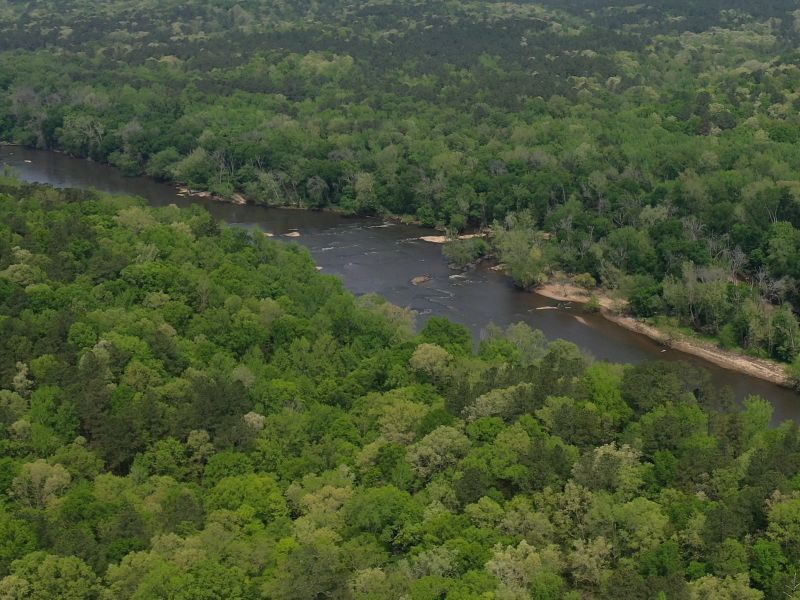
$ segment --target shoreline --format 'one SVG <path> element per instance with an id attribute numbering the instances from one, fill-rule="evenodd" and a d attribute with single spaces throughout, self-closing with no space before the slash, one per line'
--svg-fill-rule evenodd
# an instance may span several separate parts
<path id="1" fill-rule="evenodd" d="M 210 201 L 245 206 L 263 206 L 267 208 L 277 208 L 291 210 L 328 212 L 346 218 L 371 218 L 402 225 L 414 226 L 433 231 L 444 231 L 442 227 L 426 225 L 411 215 L 400 215 L 392 213 L 356 214 L 347 213 L 337 206 L 310 207 L 296 204 L 284 204 L 274 205 L 260 204 L 247 197 L 242 190 L 237 191 L 229 198 L 214 193 L 205 189 L 193 189 L 185 182 L 173 179 L 158 179 L 145 174 L 133 176 L 150 179 L 166 185 L 174 189 L 177 195 L 183 198 L 197 198 Z M 58 153 L 80 160 L 94 162 L 91 158 L 67 154 L 59 149 L 37 148 L 18 143 L 0 140 L 0 146 L 7 147 L 16 147 L 33 150 Z M 450 240 L 444 235 L 433 235 L 429 236 L 421 236 L 419 240 L 442 245 Z M 476 237 L 485 237 L 485 233 L 480 231 L 458 235 L 458 239 L 466 240 Z M 115 168 L 109 162 L 96 163 Z"/>
<path id="2" fill-rule="evenodd" d="M 607 295 L 596 291 L 590 292 L 571 283 L 554 279 L 529 291 L 556 301 L 586 304 L 592 292 L 600 305 L 599 315 L 608 321 L 627 330 L 644 336 L 668 348 L 697 357 L 720 367 L 788 388 L 794 387 L 782 364 L 773 361 L 751 357 L 732 351 L 722 349 L 712 344 L 680 334 L 668 333 L 637 319 L 620 314 L 623 304 Z M 200 198 L 214 202 L 258 206 L 239 192 L 229 199 L 204 190 L 193 190 L 184 183 L 170 180 L 163 182 L 175 189 L 178 196 Z M 381 215 L 360 215 L 395 223 L 423 227 L 418 221 L 400 215 L 385 214 Z M 307 211 L 319 210 L 349 217 L 336 207 L 312 208 L 294 205 L 283 205 L 279 208 Z M 421 241 L 442 245 L 447 239 L 444 235 L 420 236 Z M 0 146 L 29 148 L 24 145 L 0 140 Z M 460 240 L 483 236 L 483 232 L 459 235 Z M 492 270 L 503 271 L 503 265 L 495 265 Z M 64 153 L 57 150 L 46 150 L 51 152 Z"/>
<path id="3" fill-rule="evenodd" d="M 599 315 L 607 320 L 625 329 L 644 336 L 671 349 L 697 357 L 723 368 L 770 382 L 788 388 L 793 388 L 792 382 L 788 376 L 783 365 L 773 361 L 746 356 L 740 353 L 720 348 L 712 344 L 677 333 L 666 332 L 633 317 L 617 313 L 621 306 L 619 302 L 604 294 L 594 294 L 600 305 Z M 578 304 L 587 304 L 591 293 L 570 283 L 561 283 L 552 281 L 531 290 L 538 295 L 561 302 L 570 302 Z"/>

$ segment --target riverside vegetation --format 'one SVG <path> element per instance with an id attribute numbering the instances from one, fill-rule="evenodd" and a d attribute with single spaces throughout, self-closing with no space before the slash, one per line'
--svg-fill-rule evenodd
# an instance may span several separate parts
<path id="1" fill-rule="evenodd" d="M 796 312 L 800 297 L 799 67 L 800 15 L 793 0 L 763 2 L 666 0 L 653 5 L 595 0 L 530 3 L 476 1 L 427 3 L 408 0 L 328 0 L 324 2 L 111 0 L 100 5 L 84 0 L 0 3 L 0 134 L 5 140 L 109 162 L 130 174 L 144 173 L 229 197 L 241 191 L 253 202 L 400 215 L 454 231 L 495 224 L 497 250 L 520 286 L 542 282 L 555 269 L 588 277 L 627 300 L 634 317 L 661 317 L 754 355 L 792 363 L 800 372 L 800 332 Z M 470 241 L 451 253 L 474 259 L 482 250 Z"/>
<path id="2" fill-rule="evenodd" d="M 270 599 L 544 600 L 593 598 L 746 600 L 800 598 L 800 430 L 792 421 L 770 429 L 771 405 L 752 396 L 740 408 L 701 371 L 682 364 L 652 363 L 633 367 L 592 361 L 567 341 L 551 341 L 522 324 L 488 330 L 476 353 L 466 328 L 434 317 L 417 333 L 412 314 L 371 296 L 355 299 L 336 278 L 318 273 L 306 249 L 273 241 L 256 231 L 218 225 L 204 209 L 146 208 L 140 200 L 26 184 L 5 177 L 0 186 L 0 598 L 12 600 Z"/>

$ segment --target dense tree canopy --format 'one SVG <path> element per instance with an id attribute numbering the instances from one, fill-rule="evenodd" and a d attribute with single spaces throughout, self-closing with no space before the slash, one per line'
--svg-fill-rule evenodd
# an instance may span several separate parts
<path id="1" fill-rule="evenodd" d="M 417 333 L 412 315 L 373 297 L 353 298 L 336 279 L 317 272 L 306 250 L 270 240 L 256 231 L 217 225 L 203 209 L 147 209 L 137 200 L 77 191 L 62 191 L 0 179 L 0 597 L 12 599 L 345 599 L 754 598 L 796 598 L 800 560 L 800 432 L 793 422 L 770 429 L 771 406 L 755 396 L 739 407 L 702 372 L 680 364 L 615 365 L 593 361 L 568 342 L 550 341 L 524 325 L 491 329 L 475 353 L 465 329 L 437 318 Z"/>
<path id="2" fill-rule="evenodd" d="M 85 0 L 0 2 L 0 138 L 109 162 L 130 174 L 145 173 L 230 197 L 240 192 L 253 202 L 396 214 L 455 231 L 495 224 L 495 250 L 520 286 L 541 283 L 556 270 L 585 275 L 627 300 L 630 312 L 642 318 L 661 317 L 757 355 L 790 362 L 800 354 L 800 333 L 795 310 L 800 304 L 800 169 L 798 108 L 800 19 L 794 0 L 670 0 L 652 4 L 583 0 L 530 2 L 373 0 L 284 1 L 280 0 L 113 0 L 99 4 Z M 487 251 L 476 241 L 449 250 L 450 258 L 467 263 Z"/>

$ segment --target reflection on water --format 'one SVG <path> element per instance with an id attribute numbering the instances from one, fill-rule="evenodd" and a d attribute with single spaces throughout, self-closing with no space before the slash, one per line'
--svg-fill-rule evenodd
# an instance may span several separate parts
<path id="1" fill-rule="evenodd" d="M 441 255 L 441 247 L 417 239 L 431 231 L 367 218 L 346 218 L 330 213 L 233 205 L 203 199 L 179 197 L 175 189 L 147 178 L 126 178 L 113 168 L 55 153 L 12 147 L 0 147 L 0 162 L 16 167 L 23 179 L 65 187 L 95 188 L 103 191 L 141 196 L 154 206 L 202 204 L 217 218 L 233 225 L 258 228 L 288 242 L 296 242 L 308 247 L 323 272 L 341 277 L 348 288 L 357 295 L 374 292 L 396 304 L 418 311 L 421 322 L 429 315 L 441 315 L 467 325 L 478 337 L 489 322 L 502 325 L 523 321 L 541 330 L 550 338 L 561 338 L 574 342 L 599 359 L 635 363 L 651 359 L 684 360 L 707 368 L 719 384 L 731 386 L 739 399 L 756 393 L 770 400 L 775 407 L 775 422 L 785 419 L 800 420 L 800 395 L 769 383 L 717 367 L 699 359 L 663 348 L 649 339 L 616 326 L 597 316 L 581 314 L 573 307 L 555 307 L 555 302 L 536 295 L 516 290 L 502 274 L 481 267 L 465 275 L 451 273 Z M 432 278 L 426 283 L 412 286 L 411 279 L 423 275 Z M 300 232 L 299 238 L 278 237 L 292 231 Z"/>

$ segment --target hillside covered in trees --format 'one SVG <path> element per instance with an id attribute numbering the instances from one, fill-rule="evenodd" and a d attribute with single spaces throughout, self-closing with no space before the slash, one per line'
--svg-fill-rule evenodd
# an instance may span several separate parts
<path id="1" fill-rule="evenodd" d="M 457 231 L 496 224 L 496 251 L 520 286 L 535 285 L 557 271 L 584 275 L 627 301 L 629 312 L 641 318 L 662 317 L 754 355 L 790 362 L 800 353 L 796 308 L 800 305 L 800 122 L 799 13 L 793 0 L 762 2 L 669 0 L 650 4 L 588 0 L 530 2 L 373 0 L 271 1 L 44 0 L 0 3 L 0 138 L 109 162 L 130 174 L 148 174 L 228 197 L 239 191 L 256 203 L 335 208 L 348 213 L 391 213 Z M 472 258 L 485 250 L 469 242 L 452 254 Z"/>
<path id="2" fill-rule="evenodd" d="M 46 600 L 208 599 L 495 600 L 583 598 L 750 600 L 800 598 L 800 432 L 793 422 L 769 429 L 771 406 L 757 397 L 738 407 L 701 372 L 682 364 L 651 363 L 634 367 L 595 362 L 565 341 L 549 341 L 523 324 L 489 330 L 476 352 L 465 328 L 434 317 L 417 333 L 412 314 L 370 296 L 354 298 L 337 279 L 318 273 L 305 249 L 273 241 L 256 231 L 217 225 L 203 209 L 147 209 L 139 200 L 22 184 L 6 177 L 0 184 L 0 598 Z"/>

